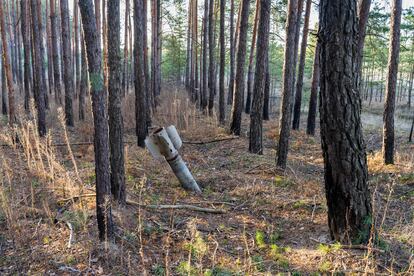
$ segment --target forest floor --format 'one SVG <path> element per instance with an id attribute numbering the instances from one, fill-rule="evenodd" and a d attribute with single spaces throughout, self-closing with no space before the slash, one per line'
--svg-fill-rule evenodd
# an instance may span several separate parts
<path id="1" fill-rule="evenodd" d="M 406 130 L 396 132 L 396 165 L 384 166 L 381 161 L 381 128 L 374 124 L 365 127 L 371 190 L 373 200 L 375 235 L 368 246 L 359 248 L 334 243 L 330 240 L 323 180 L 323 161 L 320 145 L 320 138 L 307 136 L 303 131 L 292 131 L 287 172 L 275 171 L 275 159 L 277 143 L 277 119 L 273 118 L 264 124 L 264 155 L 260 156 L 248 153 L 248 118 L 244 115 L 242 136 L 238 138 L 218 141 L 229 136 L 225 129 L 218 126 L 215 118 L 203 117 L 181 94 L 163 98 L 153 123 L 157 126 L 175 125 L 185 142 L 180 152 L 204 192 L 200 197 L 182 189 L 167 164 L 154 160 L 146 150 L 136 147 L 133 126 L 133 100 L 126 100 L 124 116 L 126 133 L 126 175 L 128 200 L 142 205 L 113 206 L 113 214 L 117 230 L 116 243 L 98 242 L 94 198 L 94 174 L 91 115 L 86 122 L 65 131 L 57 111 L 49 113 L 50 136 L 38 139 L 33 123 L 25 121 L 17 131 L 22 146 L 13 143 L 14 134 L 2 122 L 0 126 L 0 230 L 0 274 L 57 275 L 274 275 L 280 272 L 290 272 L 295 275 L 305 275 L 336 272 L 348 274 L 397 274 L 414 275 L 413 249 L 414 245 L 414 145 L 408 143 Z M 191 210 L 151 209 L 149 205 L 186 204 L 225 211 L 222 213 L 204 213 Z M 71 147 L 66 146 L 65 133 L 70 141 Z"/>

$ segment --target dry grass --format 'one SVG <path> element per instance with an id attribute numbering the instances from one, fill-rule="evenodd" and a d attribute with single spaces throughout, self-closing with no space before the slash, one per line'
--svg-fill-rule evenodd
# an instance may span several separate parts
<path id="1" fill-rule="evenodd" d="M 247 138 L 200 145 L 184 144 L 181 154 L 203 190 L 203 196 L 199 197 L 182 190 L 166 164 L 155 161 L 147 151 L 130 144 L 126 145 L 126 178 L 129 197 L 144 204 L 171 204 L 186 203 L 205 207 L 227 209 L 227 214 L 207 214 L 184 210 L 161 211 L 129 206 L 125 207 L 113 206 L 113 213 L 118 230 L 116 244 L 98 243 L 94 198 L 89 196 L 66 200 L 77 195 L 94 193 L 93 145 L 71 146 L 66 145 L 82 141 L 91 141 L 92 133 L 90 116 L 85 123 L 77 123 L 76 129 L 64 129 L 57 113 L 56 118 L 48 123 L 51 130 L 46 138 L 38 138 L 34 118 L 24 119 L 19 128 L 12 130 L 1 125 L 0 143 L 9 145 L 0 149 L 1 164 L 0 169 L 0 273 L 4 275 L 16 273 L 33 274 L 68 274 L 177 275 L 273 275 L 279 272 L 294 272 L 304 274 L 336 272 L 355 274 L 414 274 L 412 251 L 414 243 L 412 215 L 414 198 L 413 147 L 400 139 L 396 155 L 397 165 L 382 167 L 376 132 L 370 133 L 369 157 L 370 181 L 375 211 L 373 222 L 378 231 L 372 233 L 372 246 L 380 250 L 349 250 L 337 245 L 323 245 L 330 242 L 326 218 L 326 207 L 323 184 L 323 162 L 318 138 L 307 137 L 303 132 L 293 132 L 288 170 L 284 173 L 275 172 L 274 164 L 277 130 L 274 120 L 265 123 L 264 156 L 249 154 Z M 176 125 L 185 140 L 204 141 L 227 135 L 226 130 L 218 126 L 216 118 L 205 117 L 187 100 L 185 94 L 166 90 L 153 122 L 154 126 Z M 134 102 L 132 95 L 128 95 L 124 105 L 124 115 L 128 141 L 133 141 Z M 67 223 L 72 225 L 74 238 L 69 249 L 68 242 L 71 232 Z M 248 128 L 246 117 L 243 122 L 244 134 Z M 16 133 L 19 138 L 20 144 L 14 143 Z M 64 146 L 53 147 L 54 142 Z"/>

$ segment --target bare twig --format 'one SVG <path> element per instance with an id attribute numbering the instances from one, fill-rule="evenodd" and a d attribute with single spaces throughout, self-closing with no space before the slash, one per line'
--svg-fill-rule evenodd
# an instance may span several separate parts
<path id="1" fill-rule="evenodd" d="M 64 203 L 69 201 L 73 201 L 78 199 L 81 198 L 91 197 L 95 197 L 97 195 L 94 193 L 89 193 L 87 194 L 83 194 L 72 196 L 72 197 L 59 200 L 58 203 Z"/>
<path id="2" fill-rule="evenodd" d="M 207 141 L 183 141 L 184 144 L 190 144 L 201 145 L 206 144 L 219 142 L 231 140 L 237 139 L 240 137 L 238 136 L 230 136 L 232 137 L 220 138 L 216 139 Z"/>
<path id="3" fill-rule="evenodd" d="M 223 209 L 219 209 L 205 208 L 192 205 L 185 204 L 173 205 L 150 205 L 140 204 L 140 203 L 129 200 L 127 200 L 127 204 L 134 206 L 138 206 L 151 209 L 156 209 L 160 210 L 165 209 L 183 209 L 201 212 L 218 214 L 222 214 L 227 212 L 227 211 Z"/>

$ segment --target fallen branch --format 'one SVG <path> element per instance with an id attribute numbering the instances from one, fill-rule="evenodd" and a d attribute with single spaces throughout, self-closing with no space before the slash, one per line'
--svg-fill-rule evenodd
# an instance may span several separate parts
<path id="1" fill-rule="evenodd" d="M 127 204 L 135 206 L 139 206 L 145 208 L 161 210 L 166 209 L 183 209 L 201 212 L 218 214 L 222 214 L 227 212 L 227 211 L 223 209 L 219 209 L 205 208 L 192 205 L 185 204 L 175 205 L 150 205 L 140 204 L 140 203 L 129 200 L 127 200 Z"/>
<path id="2" fill-rule="evenodd" d="M 64 203 L 69 201 L 73 201 L 81 198 L 91 197 L 95 197 L 97 195 L 94 193 L 87 193 L 89 194 L 84 194 L 72 196 L 72 197 L 59 200 L 58 199 L 58 203 Z"/>
<path id="3" fill-rule="evenodd" d="M 234 136 L 230 137 L 220 138 L 217 139 L 205 141 L 183 141 L 184 144 L 191 144 L 198 145 L 214 143 L 219 142 L 232 140 L 237 139 L 240 137 L 238 136 Z M 70 146 L 76 146 L 93 145 L 94 141 L 86 141 L 84 142 L 78 142 L 70 143 Z M 55 143 L 50 146 L 54 147 L 66 147 L 68 143 Z M 137 142 L 131 141 L 124 141 L 124 144 L 134 144 Z M 6 144 L 1 144 L 0 146 L 3 147 L 10 147 L 10 145 Z"/>
<path id="4" fill-rule="evenodd" d="M 59 266 L 59 271 L 65 271 L 75 273 L 81 273 L 81 271 L 71 267 L 67 266 L 61 266 L 60 268 Z"/>
<path id="5" fill-rule="evenodd" d="M 66 220 L 66 225 L 67 225 L 70 231 L 70 233 L 68 243 L 67 248 L 71 248 L 73 237 L 73 228 L 71 223 L 67 221 Z"/>
<path id="6" fill-rule="evenodd" d="M 232 140 L 241 138 L 238 136 L 231 136 L 233 137 L 220 138 L 212 140 L 206 141 L 183 141 L 184 144 L 190 144 L 201 145 L 206 144 L 219 142 Z"/>
<path id="7" fill-rule="evenodd" d="M 378 249 L 374 247 L 371 247 L 363 245 L 345 245 L 341 244 L 340 247 L 342 249 L 359 250 L 368 250 L 380 253 L 384 253 L 384 250 Z M 325 245 L 332 246 L 333 244 L 323 242 L 313 238 L 310 238 L 311 241 Z"/>

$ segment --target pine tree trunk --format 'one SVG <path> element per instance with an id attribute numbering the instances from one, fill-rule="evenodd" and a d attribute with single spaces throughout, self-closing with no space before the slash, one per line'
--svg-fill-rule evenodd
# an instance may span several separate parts
<path id="1" fill-rule="evenodd" d="M 29 30 L 30 26 L 29 13 L 28 14 L 29 8 L 27 0 L 21 0 L 20 5 L 21 3 L 21 23 L 23 43 L 24 61 L 24 107 L 26 111 L 29 111 L 30 95 L 30 60 L 31 56 L 30 51 L 30 34 Z"/>
<path id="2" fill-rule="evenodd" d="M 13 39 L 14 43 L 13 54 L 15 70 L 15 83 L 18 84 L 20 78 L 18 64 L 19 55 L 18 57 L 19 52 L 18 47 L 18 42 L 17 25 L 18 23 L 16 19 L 17 17 L 17 11 L 16 4 L 15 0 L 12 0 L 12 8 L 11 12 L 12 22 L 13 25 L 9 27 L 12 29 L 13 33 Z"/>
<path id="3" fill-rule="evenodd" d="M 234 84 L 234 79 L 235 75 L 234 71 L 235 63 L 235 50 L 234 29 L 234 0 L 230 0 L 230 31 L 230 51 L 230 71 L 228 92 L 227 103 L 228 105 L 232 105 L 233 96 Z"/>
<path id="4" fill-rule="evenodd" d="M 107 29 L 107 23 L 106 14 L 107 16 L 106 9 L 106 3 L 108 0 L 104 1 L 102 1 L 102 31 L 103 51 L 103 62 L 104 78 L 104 82 L 106 89 L 108 86 L 108 48 Z"/>
<path id="5" fill-rule="evenodd" d="M 203 58 L 202 65 L 203 67 L 202 72 L 203 70 L 202 79 L 203 86 L 202 95 L 201 108 L 205 113 L 208 103 L 207 99 L 208 89 L 208 77 L 207 79 L 208 73 L 207 57 L 208 45 L 208 31 L 207 33 L 208 27 L 208 10 L 209 10 L 208 6 L 209 0 L 205 0 L 204 7 L 203 29 Z"/>
<path id="6" fill-rule="evenodd" d="M 6 20 L 6 33 L 8 33 L 9 37 L 9 45 L 10 63 L 12 72 L 13 82 L 15 82 L 17 78 L 16 63 L 17 65 L 16 52 L 16 47 L 14 37 L 13 26 L 15 25 L 13 12 L 14 10 L 14 3 L 12 0 L 12 5 L 13 6 L 9 7 L 9 1 L 3 1 L 1 2 L 5 2 L 6 11 L 5 9 L 6 16 L 5 14 Z"/>
<path id="7" fill-rule="evenodd" d="M 47 2 L 46 0 L 46 28 L 46 38 L 47 64 L 48 78 L 49 88 L 48 86 L 49 95 L 52 95 L 54 90 L 53 67 L 52 44 L 51 46 L 51 30 L 49 14 L 49 9 L 50 9 L 48 0 Z"/>
<path id="8" fill-rule="evenodd" d="M 408 95 L 407 105 L 410 110 L 411 107 L 411 101 L 413 85 L 414 77 L 414 63 L 411 68 L 410 76 L 409 80 Z"/>
<path id="9" fill-rule="evenodd" d="M 189 98 L 193 101 L 195 100 L 194 93 L 193 95 L 195 85 L 194 80 L 195 82 L 195 74 L 194 53 L 194 45 L 195 47 L 194 38 L 194 23 L 195 25 L 194 16 L 194 0 L 191 0 L 189 4 L 189 8 L 190 8 L 189 12 L 190 24 L 190 33 L 189 31 L 190 37 L 190 46 L 189 51 L 190 49 L 189 58 L 189 87 L 188 92 Z"/>
<path id="10" fill-rule="evenodd" d="M 88 75 L 88 66 L 86 48 L 85 41 L 82 29 L 81 31 L 81 36 L 80 40 L 81 48 L 81 75 L 79 97 L 79 119 L 80 121 L 84 121 L 86 117 L 85 106 L 86 105 L 85 100 L 87 96 L 88 94 L 89 96 Z"/>
<path id="11" fill-rule="evenodd" d="M 393 0 L 391 19 L 390 44 L 389 50 L 387 79 L 385 105 L 383 121 L 384 122 L 383 129 L 383 156 L 385 164 L 394 164 L 394 121 L 395 99 L 397 84 L 397 78 L 399 58 L 400 40 L 400 30 L 402 7 L 402 0 Z"/>
<path id="12" fill-rule="evenodd" d="M 133 43 L 134 39 L 132 33 L 133 26 L 132 19 L 133 16 L 130 15 L 129 22 L 129 41 L 130 57 L 129 62 L 130 60 L 129 67 L 129 71 L 128 69 L 129 74 L 128 79 L 128 90 L 130 85 L 131 86 L 134 90 L 134 81 L 135 77 L 134 68 L 134 61 L 135 63 L 134 52 Z"/>
<path id="13" fill-rule="evenodd" d="M 135 74 L 135 94 L 136 100 L 135 104 L 136 120 L 136 128 L 137 142 L 138 146 L 144 148 L 145 146 L 145 139 L 148 133 L 148 127 L 146 119 L 147 113 L 145 83 L 144 53 L 143 49 L 144 45 L 144 34 L 142 21 L 143 11 L 143 0 L 134 0 L 134 54 L 135 60 L 134 64 L 135 68 L 134 72 Z"/>
<path id="14" fill-rule="evenodd" d="M 99 39 L 98 31 L 94 14 L 92 0 L 79 0 L 79 6 L 81 14 L 83 28 L 88 58 L 88 65 L 90 78 L 92 101 L 92 106 L 94 122 L 94 141 L 95 163 L 96 187 L 96 204 L 98 228 L 99 232 L 99 237 L 101 241 L 112 240 L 114 228 L 112 219 L 111 200 L 110 169 L 108 127 L 106 107 L 106 99 L 103 77 L 103 71 L 101 47 L 101 42 Z"/>
<path id="15" fill-rule="evenodd" d="M 158 71 L 159 69 L 158 64 L 159 56 L 158 58 L 159 50 L 158 52 L 159 44 L 159 37 L 158 39 L 159 32 L 159 28 L 158 24 L 160 24 L 159 19 L 159 0 L 151 0 L 152 33 L 151 42 L 151 82 L 151 88 L 150 92 L 151 100 L 151 106 L 155 108 L 155 99 L 158 94 L 160 87 L 158 76 Z M 190 85 L 189 83 L 187 89 L 190 89 Z M 188 76 L 190 82 L 190 72 Z M 190 60 L 191 58 L 191 51 L 190 53 Z M 191 59 L 189 62 L 191 63 Z M 190 46 L 191 49 L 191 43 Z"/>
<path id="16" fill-rule="evenodd" d="M 358 73 L 355 69 L 358 56 L 357 47 L 358 32 L 357 25 L 356 0 L 320 0 L 320 28 L 319 37 L 321 45 L 320 106 L 321 138 L 325 169 L 325 186 L 328 210 L 328 222 L 332 239 L 344 244 L 355 243 L 363 243 L 368 241 L 371 227 L 371 203 L 367 180 L 368 176 L 367 163 L 360 116 L 361 112 L 361 102 L 357 91 L 358 81 Z"/>
<path id="17" fill-rule="evenodd" d="M 66 124 L 69 126 L 74 126 L 73 105 L 72 101 L 73 95 L 73 73 L 71 51 L 71 39 L 70 32 L 69 15 L 68 0 L 61 0 L 60 3 L 61 13 L 62 45 L 64 68 L 63 75 L 65 90 L 65 114 Z"/>
<path id="18" fill-rule="evenodd" d="M 79 58 L 80 50 L 80 46 L 79 48 L 80 43 L 79 38 L 79 21 L 78 8 L 77 1 L 74 1 L 74 43 L 75 45 L 74 50 L 75 68 L 76 72 L 75 79 L 76 79 L 75 86 L 75 91 L 76 95 L 80 95 L 81 72 L 81 62 Z"/>
<path id="19" fill-rule="evenodd" d="M 48 84 L 46 81 L 46 77 L 47 73 L 46 70 L 45 49 L 44 41 L 43 37 L 44 31 L 43 22 L 43 17 L 41 0 L 36 0 L 38 1 L 37 5 L 37 9 L 38 27 L 40 39 L 40 45 L 41 65 L 41 75 L 40 73 L 41 81 L 43 82 L 42 86 L 44 87 L 45 91 L 44 95 L 45 105 L 46 109 L 49 109 L 49 99 L 47 91 L 48 89 Z"/>
<path id="20" fill-rule="evenodd" d="M 249 5 L 249 0 L 242 0 L 240 4 L 241 5 L 240 9 L 241 9 L 240 13 L 237 52 L 237 60 L 236 69 L 235 84 L 232 109 L 230 130 L 234 135 L 240 135 L 241 131 L 241 125 L 243 106 L 244 97 L 245 81 L 245 69 L 246 49 L 247 45 L 246 45 L 248 25 Z"/>
<path id="21" fill-rule="evenodd" d="M 99 43 L 101 43 L 101 34 L 102 30 L 101 25 L 101 0 L 94 0 L 95 16 L 98 39 L 99 39 Z"/>
<path id="22" fill-rule="evenodd" d="M 143 4 L 142 22 L 143 28 L 143 43 L 144 63 L 144 67 L 145 89 L 145 93 L 146 113 L 146 117 L 147 127 L 150 127 L 152 123 L 151 121 L 151 117 L 152 105 L 151 106 L 152 98 L 152 93 L 150 89 L 150 80 L 148 62 L 148 52 L 147 31 L 147 1 L 149 0 L 142 0 Z"/>
<path id="23" fill-rule="evenodd" d="M 38 7 L 39 2 L 36 0 L 31 2 L 32 35 L 34 48 L 33 63 L 33 70 L 38 73 L 34 81 L 34 87 L 33 87 L 35 98 L 38 115 L 38 131 L 40 136 L 46 135 L 46 117 L 45 108 L 46 110 L 45 101 L 45 96 L 46 90 L 45 83 L 42 79 L 41 72 L 42 72 L 43 58 L 41 49 L 42 47 L 41 34 L 40 29 Z"/>
<path id="24" fill-rule="evenodd" d="M 301 23 L 302 19 L 303 5 L 305 0 L 298 0 L 298 9 L 295 27 L 295 34 L 294 55 L 294 59 L 293 78 L 292 95 L 291 106 L 293 112 L 293 110 L 294 100 L 297 76 L 297 66 L 299 45 L 300 35 Z"/>
<path id="25" fill-rule="evenodd" d="M 209 78 L 208 82 L 209 92 L 209 102 L 208 104 L 209 116 L 213 116 L 214 100 L 216 92 L 215 89 L 216 89 L 216 85 L 215 62 L 215 47 L 214 26 L 215 26 L 214 21 L 215 23 L 214 14 L 214 0 L 210 0 L 209 7 L 209 23 L 208 27 L 209 43 Z"/>
<path id="26" fill-rule="evenodd" d="M 360 87 L 360 81 L 362 78 L 362 68 L 363 52 L 365 39 L 368 20 L 371 3 L 371 0 L 361 0 L 359 1 L 358 10 L 358 19 L 359 17 L 358 23 L 359 37 L 358 35 L 357 48 L 358 54 L 357 61 L 358 83 L 358 87 Z"/>
<path id="27" fill-rule="evenodd" d="M 225 74 L 225 50 L 226 52 L 225 45 L 225 5 L 226 1 L 224 0 L 220 0 L 220 39 L 219 37 L 220 45 L 220 65 L 219 88 L 219 121 L 223 126 L 225 122 L 225 86 L 224 82 Z"/>
<path id="28" fill-rule="evenodd" d="M 263 120 L 269 120 L 270 118 L 269 114 L 270 96 L 270 91 L 271 87 L 270 86 L 271 82 L 269 68 L 269 54 L 267 54 L 265 63 L 266 69 L 266 74 L 264 90 L 264 95 L 263 114 Z"/>
<path id="29" fill-rule="evenodd" d="M 309 27 L 309 21 L 311 9 L 312 0 L 306 0 L 306 4 L 304 22 L 303 32 L 301 46 L 299 64 L 299 68 L 296 86 L 295 100 L 294 104 L 293 117 L 293 123 L 292 127 L 294 130 L 298 130 L 300 126 L 300 120 L 301 110 L 302 98 L 303 82 L 305 66 L 306 56 L 307 43 Z"/>
<path id="30" fill-rule="evenodd" d="M 318 41 L 316 44 L 315 51 L 312 80 L 310 97 L 308 114 L 307 123 L 307 134 L 313 136 L 315 135 L 316 122 L 317 108 L 317 99 L 319 86 L 320 72 L 319 56 L 320 54 L 320 44 Z"/>
<path id="31" fill-rule="evenodd" d="M 157 65 L 156 70 L 157 84 L 158 82 L 156 93 L 154 96 L 154 109 L 157 104 L 158 104 L 156 100 L 159 95 L 160 97 L 161 91 L 161 86 L 162 78 L 161 74 L 162 54 L 162 23 L 161 4 L 161 0 L 157 0 L 157 30 L 158 28 L 157 35 L 157 58 L 156 63 Z"/>
<path id="32" fill-rule="evenodd" d="M 55 99 L 56 103 L 60 105 L 62 104 L 61 91 L 62 90 L 61 83 L 61 78 L 59 62 L 59 54 L 57 29 L 58 27 L 58 14 L 56 11 L 55 0 L 50 0 L 50 9 L 51 31 L 52 52 L 53 68 L 54 87 L 55 93 Z M 24 35 L 23 38 L 24 40 Z"/>
<path id="33" fill-rule="evenodd" d="M 259 20 L 260 4 L 260 0 L 256 0 L 256 6 L 254 22 L 250 52 L 247 79 L 247 94 L 245 108 L 245 113 L 248 114 L 250 113 L 251 104 L 251 100 L 253 87 L 253 62 L 255 49 L 257 32 L 257 28 Z"/>
<path id="34" fill-rule="evenodd" d="M 121 98 L 121 70 L 120 27 L 120 0 L 108 0 L 108 40 L 109 41 L 108 56 L 109 81 L 108 85 L 109 99 L 109 133 L 111 174 L 111 190 L 114 197 L 117 200 L 122 204 L 126 204 L 125 178 L 124 157 L 123 124 Z"/>
<path id="35" fill-rule="evenodd" d="M 279 129 L 279 138 L 277 152 L 277 166 L 283 169 L 286 169 L 289 142 L 292 105 L 292 101 L 294 89 L 294 79 L 296 63 L 295 55 L 296 33 L 298 10 L 298 3 L 302 0 L 289 0 L 288 5 L 288 16 L 286 26 L 286 40 L 284 56 L 283 77 L 283 82 L 280 114 Z"/>
<path id="36" fill-rule="evenodd" d="M 268 59 L 268 55 L 270 19 L 270 0 L 261 0 L 260 9 L 260 20 L 257 38 L 256 68 L 255 75 L 255 81 L 254 86 L 252 108 L 250 116 L 250 124 L 249 149 L 250 153 L 263 154 L 263 134 L 262 136 L 263 128 L 263 105 L 266 76 L 266 60 Z"/>
<path id="37" fill-rule="evenodd" d="M 192 36 L 192 54 L 193 60 L 192 60 L 194 71 L 194 79 L 192 91 L 193 99 L 195 103 L 198 99 L 199 82 L 198 71 L 198 40 L 197 42 L 198 36 L 198 1 L 194 0 L 193 9 L 193 20 L 192 29 L 193 27 Z M 158 63 L 157 66 L 158 68 Z"/>
<path id="38" fill-rule="evenodd" d="M 21 52 L 22 46 L 21 29 L 22 28 L 17 25 L 21 24 L 21 9 L 19 9 L 19 5 L 18 0 L 14 0 L 16 1 L 17 18 L 20 18 L 20 20 L 18 20 L 18 24 L 15 26 L 17 39 L 17 46 L 16 48 L 17 52 L 18 66 L 18 70 L 17 68 L 19 79 L 18 79 L 20 94 L 22 91 L 21 87 L 23 87 L 23 72 L 22 67 L 23 69 L 22 62 L 22 54 Z"/>
<path id="39" fill-rule="evenodd" d="M 190 87 L 190 81 L 191 75 L 190 71 L 191 63 L 191 57 L 192 53 L 191 48 L 192 46 L 191 41 L 191 37 L 192 23 L 193 17 L 191 16 L 192 10 L 192 0 L 188 1 L 188 8 L 187 15 L 188 13 L 187 39 L 186 56 L 187 54 L 186 65 L 185 88 L 186 87 L 189 91 Z M 154 8 L 156 0 L 152 0 L 153 2 L 153 12 L 152 17 L 153 23 L 153 35 L 154 35 L 155 23 L 155 13 L 156 15 L 155 6 Z M 152 39 L 154 44 L 154 36 L 153 37 Z M 155 45 L 153 47 L 153 49 L 155 49 L 154 47 Z"/>
<path id="40" fill-rule="evenodd" d="M 122 96 L 124 97 L 126 96 L 124 95 L 128 93 L 128 86 L 129 80 L 128 82 L 129 76 L 128 69 L 129 53 L 128 40 L 129 42 L 128 31 L 130 22 L 129 18 L 130 6 L 130 0 L 126 0 L 125 3 L 125 13 L 124 34 L 124 54 L 123 59 L 124 57 L 123 72 L 123 81 L 122 88 L 123 86 L 122 92 Z"/>
<path id="41" fill-rule="evenodd" d="M 0 58 L 0 66 L 1 74 L 0 73 L 1 80 L 1 89 L 2 107 L 2 114 L 6 116 L 8 115 L 7 96 L 7 88 L 5 68 L 3 65 L 3 58 Z M 2 56 L 3 54 L 2 48 L 2 44 L 0 44 L 0 52 Z"/>
<path id="42" fill-rule="evenodd" d="M 202 109 L 203 93 L 203 60 L 204 46 L 203 48 L 204 42 L 203 38 L 204 26 L 204 20 L 202 20 L 200 35 L 200 42 L 199 61 L 200 74 L 199 89 L 199 96 L 198 100 L 197 105 L 200 110 Z"/>

